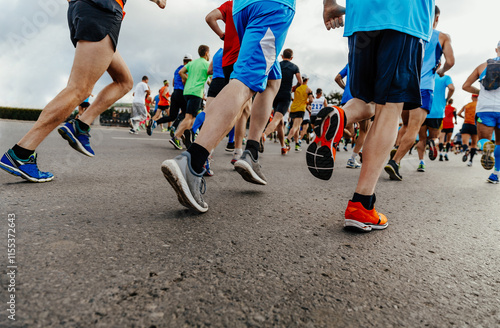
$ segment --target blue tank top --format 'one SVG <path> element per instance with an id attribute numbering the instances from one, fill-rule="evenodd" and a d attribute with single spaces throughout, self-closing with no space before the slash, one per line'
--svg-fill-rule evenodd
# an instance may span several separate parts
<path id="1" fill-rule="evenodd" d="M 421 79 L 420 90 L 434 90 L 435 82 L 435 74 L 437 70 L 438 65 L 443 52 L 439 39 L 440 32 L 436 30 L 433 30 L 432 35 L 430 41 L 426 44 L 424 58 L 421 73 Z"/>
<path id="2" fill-rule="evenodd" d="M 220 48 L 213 57 L 213 75 L 212 77 L 213 79 L 218 78 L 225 78 L 225 76 L 222 68 L 223 50 L 224 49 Z"/>
<path id="3" fill-rule="evenodd" d="M 432 29 L 432 24 L 434 17 L 434 12 L 435 4 L 434 0 L 408 0 L 398 1 L 376 0 L 346 0 L 346 11 L 344 36 L 350 36 L 356 32 L 365 31 L 374 31 L 388 29 L 399 31 L 419 38 L 425 41 L 429 41 Z"/>
<path id="4" fill-rule="evenodd" d="M 183 84 L 181 76 L 178 74 L 180 70 L 184 67 L 184 65 L 180 65 L 174 73 L 174 90 L 178 89 L 180 90 L 184 90 L 184 84 Z"/>
<path id="5" fill-rule="evenodd" d="M 261 1 L 270 2 L 276 2 L 281 3 L 288 6 L 292 9 L 295 10 L 296 4 L 296 0 L 234 0 L 233 3 L 233 15 L 238 12 L 242 10 L 249 5 L 258 2 L 263 2 Z"/>

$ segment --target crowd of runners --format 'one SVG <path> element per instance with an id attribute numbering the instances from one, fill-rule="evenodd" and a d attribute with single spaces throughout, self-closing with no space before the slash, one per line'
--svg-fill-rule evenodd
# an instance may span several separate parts
<path id="1" fill-rule="evenodd" d="M 459 153 L 468 166 L 472 166 L 475 155 L 481 154 L 481 165 L 487 170 L 493 170 L 486 180 L 497 185 L 500 162 L 500 43 L 496 47 L 496 59 L 478 58 L 478 65 L 463 84 L 462 89 L 471 93 L 471 101 L 458 111 L 453 105 L 454 84 L 447 72 L 456 64 L 450 35 L 437 30 L 441 12 L 432 0 L 402 2 L 397 10 L 384 2 L 368 3 L 357 0 L 348 0 L 345 9 L 333 0 L 324 0 L 323 20 L 327 30 L 343 27 L 349 46 L 348 64 L 333 78 L 344 91 L 340 106 L 329 105 L 321 88 L 313 90 L 308 86 L 309 78 L 293 62 L 293 49 L 282 49 L 295 13 L 295 0 L 244 0 L 226 1 L 206 15 L 206 23 L 224 43 L 212 56 L 212 50 L 206 45 L 199 46 L 196 60 L 191 54 L 186 54 L 181 65 L 175 70 L 172 82 L 165 80 L 161 89 L 152 93 L 146 76 L 134 87 L 130 72 L 116 48 L 126 0 L 70 0 L 68 18 L 72 42 L 76 48 L 74 62 L 68 84 L 44 109 L 38 120 L 27 134 L 4 154 L 0 162 L 1 169 L 32 182 L 46 182 L 55 178 L 51 173 L 38 170 L 35 148 L 80 105 L 78 116 L 57 129 L 59 133 L 76 150 L 90 157 L 95 156 L 89 138 L 90 124 L 104 111 L 133 88 L 130 134 L 136 134 L 143 128 L 149 136 L 155 131 L 170 132 L 170 146 L 183 151 L 177 157 L 163 161 L 160 169 L 176 193 L 181 204 L 198 212 L 206 212 L 209 208 L 203 197 L 207 189 L 204 176 L 214 175 L 209 166 L 213 150 L 228 135 L 226 150 L 234 153 L 231 163 L 245 181 L 266 186 L 267 180 L 259 159 L 270 139 L 280 143 L 282 156 L 293 148 L 298 153 L 307 142 L 305 166 L 315 178 L 326 180 L 332 178 L 337 151 L 351 143 L 352 154 L 345 166 L 361 170 L 355 192 L 345 211 L 345 226 L 363 231 L 386 229 L 388 225 L 387 217 L 375 210 L 375 189 L 378 178 L 384 170 L 392 180 L 403 181 L 400 171 L 402 160 L 415 146 L 419 157 L 418 171 L 426 172 L 425 153 L 430 160 L 448 161 L 450 152 Z M 88 99 L 96 82 L 107 71 L 113 79 L 89 105 Z M 465 120 L 460 132 L 453 135 L 458 116 Z M 165 8 L 166 0 L 151 0 L 161 8 Z M 218 21 L 225 22 L 223 30 Z M 479 80 L 479 88 L 472 85 Z"/>

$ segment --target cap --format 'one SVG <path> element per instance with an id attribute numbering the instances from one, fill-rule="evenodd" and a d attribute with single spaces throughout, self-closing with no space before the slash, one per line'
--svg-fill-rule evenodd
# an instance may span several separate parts
<path id="1" fill-rule="evenodd" d="M 183 59 L 186 60 L 192 60 L 193 58 L 191 54 L 187 53 L 185 54 Z"/>
<path id="2" fill-rule="evenodd" d="M 302 79 L 309 79 L 307 74 L 302 74 L 301 77 L 302 75 Z"/>

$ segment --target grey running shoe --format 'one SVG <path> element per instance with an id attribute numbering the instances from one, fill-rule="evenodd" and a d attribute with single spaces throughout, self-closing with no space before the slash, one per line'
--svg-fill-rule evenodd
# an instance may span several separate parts
<path id="1" fill-rule="evenodd" d="M 242 154 L 241 158 L 234 164 L 235 170 L 247 181 L 256 184 L 262 185 L 266 185 L 267 183 L 266 179 L 261 170 L 261 166 L 258 161 L 259 160 L 254 160 L 249 150 L 245 150 Z"/>
<path id="2" fill-rule="evenodd" d="M 403 178 L 399 172 L 399 167 L 400 167 L 395 161 L 391 159 L 385 167 L 385 171 L 388 173 L 391 180 L 401 181 Z"/>
<path id="3" fill-rule="evenodd" d="M 206 190 L 206 183 L 203 177 L 204 172 L 198 174 L 193 171 L 190 163 L 191 159 L 191 155 L 186 151 L 173 159 L 165 160 L 162 164 L 161 169 L 164 175 L 177 194 L 179 202 L 186 207 L 191 208 L 201 213 L 208 211 L 208 204 L 204 202 L 202 195 Z"/>

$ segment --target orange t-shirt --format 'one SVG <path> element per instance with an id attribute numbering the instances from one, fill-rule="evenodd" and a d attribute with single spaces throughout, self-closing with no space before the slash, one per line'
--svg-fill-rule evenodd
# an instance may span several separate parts
<path id="1" fill-rule="evenodd" d="M 475 125 L 475 118 L 476 108 L 477 102 L 472 102 L 468 104 L 465 107 L 464 123 L 468 124 L 472 124 Z"/>
<path id="2" fill-rule="evenodd" d="M 167 90 L 166 97 L 164 97 L 162 96 L 164 92 L 165 88 L 167 88 L 167 86 L 165 86 L 160 89 L 160 99 L 158 105 L 159 106 L 169 106 L 170 104 L 168 97 L 169 98 L 170 98 L 170 94 Z"/>

